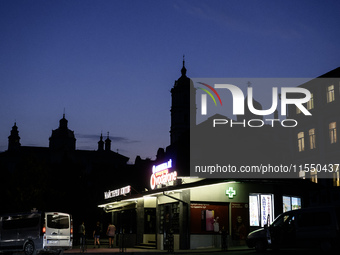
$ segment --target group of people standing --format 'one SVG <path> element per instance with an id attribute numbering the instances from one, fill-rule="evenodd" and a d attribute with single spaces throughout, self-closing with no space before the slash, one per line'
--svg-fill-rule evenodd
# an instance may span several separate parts
<path id="1" fill-rule="evenodd" d="M 115 225 L 114 225 L 111 223 L 110 222 L 106 231 L 106 235 L 108 236 L 109 240 L 109 248 L 113 248 L 116 229 Z M 94 244 L 94 248 L 97 244 L 98 246 L 99 249 L 100 247 L 100 238 L 102 233 L 102 229 L 99 221 L 97 223 L 93 232 Z M 79 228 L 80 241 L 81 243 L 84 242 L 85 236 L 85 225 L 83 221 Z"/>

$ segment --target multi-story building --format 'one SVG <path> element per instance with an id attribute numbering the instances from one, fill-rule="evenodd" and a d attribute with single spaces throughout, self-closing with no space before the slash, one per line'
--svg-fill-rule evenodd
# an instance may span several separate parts
<path id="1" fill-rule="evenodd" d="M 303 105 L 312 115 L 304 115 L 298 107 L 291 105 L 288 107 L 289 119 L 295 119 L 298 123 L 297 127 L 291 129 L 290 138 L 290 144 L 292 161 L 301 168 L 300 177 L 305 179 L 309 179 L 315 182 L 321 183 L 327 187 L 335 186 L 336 187 L 340 186 L 339 172 L 340 156 L 340 143 L 338 133 L 340 125 L 340 67 L 298 86 L 309 90 L 311 94 L 311 99 Z"/>

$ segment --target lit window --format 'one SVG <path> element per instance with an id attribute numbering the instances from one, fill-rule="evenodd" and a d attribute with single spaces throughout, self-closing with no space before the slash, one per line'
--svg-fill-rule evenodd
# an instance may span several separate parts
<path id="1" fill-rule="evenodd" d="M 305 151 L 304 150 L 304 132 L 299 132 L 298 135 L 298 148 L 299 152 Z"/>
<path id="2" fill-rule="evenodd" d="M 312 182 L 317 183 L 318 182 L 317 177 L 317 173 L 316 169 L 311 169 L 310 172 L 310 177 Z"/>
<path id="3" fill-rule="evenodd" d="M 299 197 L 297 197 L 283 196 L 283 212 L 286 212 L 292 210 L 301 209 L 301 198 Z"/>
<path id="4" fill-rule="evenodd" d="M 329 124 L 329 131 L 330 143 L 332 144 L 337 142 L 336 126 L 336 122 L 333 122 Z"/>
<path id="5" fill-rule="evenodd" d="M 304 179 L 306 178 L 306 172 L 302 170 L 300 170 L 299 173 L 299 178 Z"/>
<path id="6" fill-rule="evenodd" d="M 313 93 L 311 93 L 311 98 L 310 99 L 307 103 L 307 109 L 310 110 L 314 108 L 314 102 Z"/>
<path id="7" fill-rule="evenodd" d="M 327 87 L 327 103 L 333 102 L 335 100 L 334 85 L 331 85 Z"/>
<path id="8" fill-rule="evenodd" d="M 315 134 L 315 130 L 314 128 L 309 130 L 309 135 L 310 149 L 315 149 L 316 147 L 316 141 L 315 143 L 316 139 Z"/>
<path id="9" fill-rule="evenodd" d="M 300 108 L 296 107 L 296 114 L 300 114 L 301 112 Z"/>
<path id="10" fill-rule="evenodd" d="M 337 186 L 336 187 L 340 186 L 340 178 L 339 171 L 335 172 L 333 174 L 333 186 Z"/>

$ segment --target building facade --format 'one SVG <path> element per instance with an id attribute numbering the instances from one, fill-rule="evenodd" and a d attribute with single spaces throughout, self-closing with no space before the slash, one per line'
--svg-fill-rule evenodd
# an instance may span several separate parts
<path id="1" fill-rule="evenodd" d="M 186 70 L 183 62 L 182 75 L 171 91 L 172 95 L 170 144 L 157 160 L 148 163 L 142 171 L 150 182 L 148 190 L 137 194 L 120 195 L 101 200 L 99 207 L 109 214 L 112 220 L 116 225 L 119 233 L 123 235 L 128 241 L 129 247 L 148 243 L 159 249 L 195 249 L 212 247 L 219 248 L 224 246 L 225 242 L 229 245 L 244 245 L 247 234 L 251 231 L 262 227 L 283 212 L 309 206 L 320 191 L 320 185 L 302 178 L 288 179 L 227 179 L 206 179 L 189 177 L 190 153 L 190 131 L 210 125 L 211 118 L 196 126 L 190 126 L 191 120 L 186 113 L 190 105 L 181 105 L 176 103 L 191 100 L 183 100 L 183 92 L 176 90 L 182 80 L 188 89 L 195 89 L 186 75 Z M 257 163 L 261 160 L 274 163 L 279 162 L 292 163 L 292 156 L 290 139 L 291 134 L 281 127 L 275 128 L 264 126 L 257 129 L 250 129 L 242 127 L 225 130 L 222 137 L 218 131 L 199 140 L 205 144 L 223 138 L 226 145 L 220 156 L 235 164 L 241 161 L 248 164 Z M 193 153 L 199 157 L 204 157 L 205 150 Z M 186 116 L 186 125 L 177 125 Z M 253 102 L 258 109 L 263 108 L 259 102 Z M 245 114 L 244 119 L 251 118 L 251 114 Z M 193 146 L 196 141 L 191 141 Z"/>
<path id="2" fill-rule="evenodd" d="M 315 182 L 320 183 L 328 188 L 340 186 L 339 169 L 340 145 L 338 133 L 340 122 L 340 77 L 340 67 L 298 86 L 309 90 L 311 94 L 311 98 L 308 102 L 304 104 L 305 108 L 311 113 L 311 116 L 307 116 L 301 113 L 300 109 L 294 106 L 289 106 L 289 117 L 297 120 L 299 124 L 296 128 L 292 129 L 290 135 L 290 139 L 291 157 L 293 162 L 299 165 L 306 165 L 305 171 L 300 171 L 300 178 L 309 179 Z M 330 173 L 333 168 L 335 170 Z"/>

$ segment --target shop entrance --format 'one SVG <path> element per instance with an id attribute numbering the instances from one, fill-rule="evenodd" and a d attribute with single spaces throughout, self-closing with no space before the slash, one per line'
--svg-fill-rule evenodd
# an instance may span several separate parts
<path id="1" fill-rule="evenodd" d="M 160 232 L 163 236 L 163 241 L 164 249 L 167 250 L 172 250 L 176 247 L 174 246 L 179 246 L 178 242 L 179 242 L 178 236 L 179 238 L 180 216 L 180 208 L 179 203 L 172 203 L 170 204 L 165 204 L 160 206 Z"/>
<path id="2" fill-rule="evenodd" d="M 247 203 L 231 203 L 231 230 L 232 244 L 235 246 L 242 245 L 246 245 L 245 241 L 248 233 L 249 233 L 249 204 Z"/>

